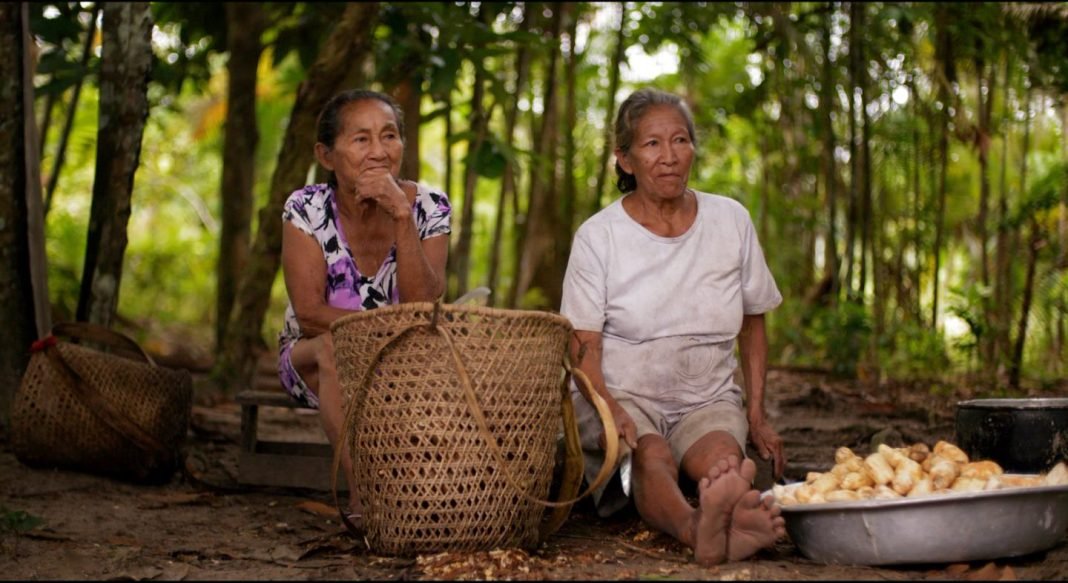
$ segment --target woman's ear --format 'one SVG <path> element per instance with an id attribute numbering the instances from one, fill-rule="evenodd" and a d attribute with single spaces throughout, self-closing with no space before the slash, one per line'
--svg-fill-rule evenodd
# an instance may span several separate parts
<path id="1" fill-rule="evenodd" d="M 614 152 L 617 164 L 628 174 L 633 175 L 632 167 L 625 152 L 618 148 Z"/>
<path id="2" fill-rule="evenodd" d="M 314 150 L 316 158 L 320 165 L 329 171 L 334 171 L 334 166 L 332 161 L 333 155 L 333 150 L 321 142 L 317 142 L 315 145 Z"/>

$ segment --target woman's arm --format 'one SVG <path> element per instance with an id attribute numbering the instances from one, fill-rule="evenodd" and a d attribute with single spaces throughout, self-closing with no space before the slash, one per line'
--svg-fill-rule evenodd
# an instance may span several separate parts
<path id="1" fill-rule="evenodd" d="M 313 337 L 328 331 L 331 323 L 338 318 L 352 312 L 329 306 L 326 302 L 326 264 L 322 250 L 315 238 L 288 222 L 283 222 L 282 253 L 281 254 L 283 274 L 288 295 L 303 335 L 309 337 Z"/>
<path id="2" fill-rule="evenodd" d="M 571 337 L 569 346 L 571 365 L 583 372 L 588 378 L 593 388 L 607 403 L 611 411 L 620 436 L 626 444 L 634 450 L 637 446 L 636 426 L 631 418 L 607 390 L 602 369 L 602 334 L 599 332 L 575 330 Z M 600 440 L 601 448 L 606 447 L 603 431 Z"/>
<path id="3" fill-rule="evenodd" d="M 772 458 L 775 480 L 782 476 L 785 465 L 782 439 L 767 421 L 764 403 L 768 349 L 764 314 L 744 315 L 739 336 L 739 350 L 746 395 L 747 418 L 749 423 L 750 438 L 761 457 L 765 459 Z"/>
<path id="4" fill-rule="evenodd" d="M 445 235 L 434 236 L 424 240 L 420 239 L 417 227 L 411 211 L 411 198 L 405 212 L 393 215 L 396 233 L 397 283 L 401 302 L 434 301 L 443 295 L 445 286 L 445 272 L 449 248 L 449 237 Z M 414 185 L 407 185 L 404 190 L 414 189 Z"/>

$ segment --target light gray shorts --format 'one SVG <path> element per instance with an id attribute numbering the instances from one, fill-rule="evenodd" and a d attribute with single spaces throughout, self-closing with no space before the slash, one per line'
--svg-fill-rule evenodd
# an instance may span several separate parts
<path id="1" fill-rule="evenodd" d="M 748 424 L 742 409 L 733 401 L 715 401 L 687 413 L 672 423 L 652 401 L 608 389 L 610 393 L 635 422 L 638 438 L 650 433 L 662 435 L 667 441 L 676 464 L 680 465 L 684 455 L 699 439 L 714 431 L 723 431 L 734 437 L 744 457 L 748 435 Z M 595 409 L 587 404 L 581 395 L 575 395 L 574 400 L 583 400 L 582 404 L 576 403 L 577 420 L 580 429 L 587 482 L 592 483 L 604 463 L 604 453 L 599 443 L 599 437 L 603 427 Z M 622 508 L 628 500 L 622 489 L 619 467 L 626 453 L 621 453 L 612 478 L 592 493 L 600 516 L 606 516 Z M 622 444 L 621 449 L 629 453 L 629 448 Z"/>

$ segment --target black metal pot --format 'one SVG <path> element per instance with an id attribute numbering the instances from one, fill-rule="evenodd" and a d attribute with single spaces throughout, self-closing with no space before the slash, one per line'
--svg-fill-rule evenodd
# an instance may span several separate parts
<path id="1" fill-rule="evenodd" d="M 1008 473 L 1044 473 L 1061 460 L 1068 459 L 1068 398 L 1025 398 L 1021 399 L 980 399 L 958 402 L 955 423 L 957 445 L 974 460 L 989 459 L 997 462 Z"/>

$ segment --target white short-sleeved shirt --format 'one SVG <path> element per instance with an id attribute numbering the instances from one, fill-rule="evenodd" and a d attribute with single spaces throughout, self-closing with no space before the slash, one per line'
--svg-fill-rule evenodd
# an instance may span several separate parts
<path id="1" fill-rule="evenodd" d="M 576 232 L 563 286 L 561 312 L 577 329 L 603 333 L 603 371 L 607 387 L 658 403 L 668 418 L 677 418 L 703 405 L 724 399 L 742 405 L 741 391 L 732 380 L 737 365 L 733 348 L 744 314 L 762 314 L 778 306 L 783 300 L 765 260 L 748 212 L 740 203 L 727 197 L 697 192 L 698 212 L 694 223 L 681 237 L 658 237 L 626 214 L 620 198 L 584 222 Z"/>

